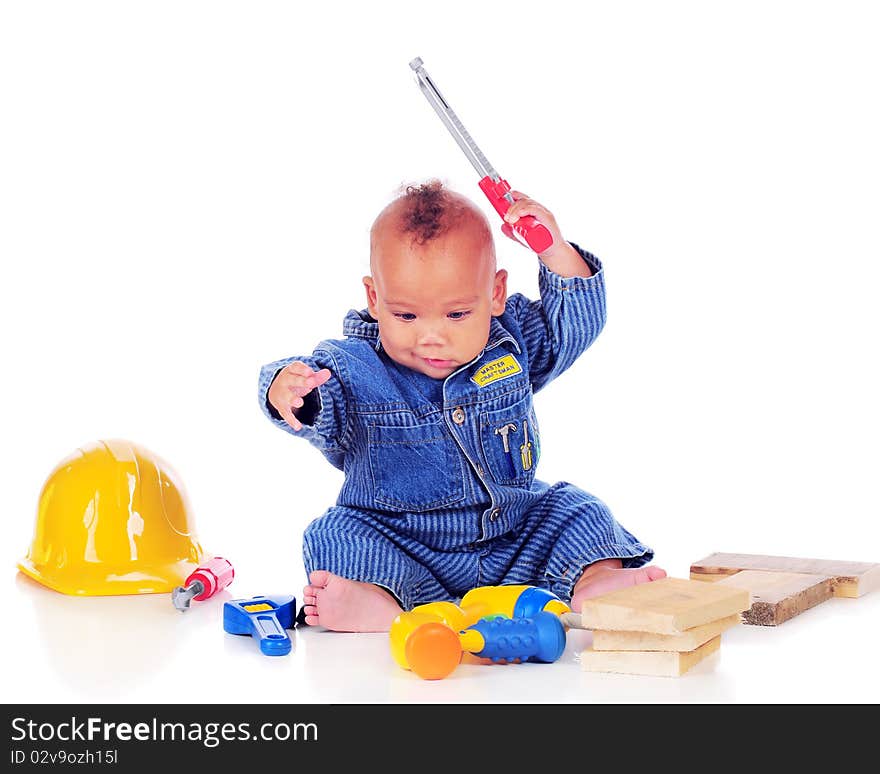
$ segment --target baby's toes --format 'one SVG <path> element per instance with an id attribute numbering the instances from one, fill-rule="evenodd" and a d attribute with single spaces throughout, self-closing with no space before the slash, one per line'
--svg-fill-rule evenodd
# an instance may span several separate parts
<path id="1" fill-rule="evenodd" d="M 322 588 L 326 586 L 331 576 L 331 572 L 324 570 L 314 570 L 309 575 L 309 580 L 312 587 Z"/>
<path id="2" fill-rule="evenodd" d="M 313 613 L 309 613 L 306 607 L 305 623 L 310 626 L 316 626 L 320 624 L 319 617 L 317 614 L 316 608 L 312 608 Z"/>

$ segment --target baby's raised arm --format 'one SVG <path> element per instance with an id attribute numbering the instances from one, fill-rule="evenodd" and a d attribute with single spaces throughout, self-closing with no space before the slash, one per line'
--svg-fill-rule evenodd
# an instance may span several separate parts
<path id="1" fill-rule="evenodd" d="M 267 397 L 269 402 L 281 416 L 294 430 L 299 431 L 303 426 L 296 416 L 297 409 L 301 408 L 304 404 L 304 397 L 314 389 L 327 382 L 331 375 L 330 370 L 326 368 L 316 371 L 304 362 L 294 361 L 286 366 L 276 377 L 269 388 Z"/>
<path id="2" fill-rule="evenodd" d="M 530 357 L 529 374 L 533 390 L 537 391 L 567 369 L 597 337 L 605 322 L 605 301 L 604 274 L 601 263 L 597 258 L 564 239 L 554 216 L 547 208 L 518 191 L 510 191 L 515 200 L 504 215 L 508 223 L 514 223 L 524 215 L 532 215 L 548 228 L 553 238 L 551 247 L 540 254 L 539 285 L 541 300 L 531 301 L 518 293 L 508 298 L 508 309 L 519 322 Z"/>

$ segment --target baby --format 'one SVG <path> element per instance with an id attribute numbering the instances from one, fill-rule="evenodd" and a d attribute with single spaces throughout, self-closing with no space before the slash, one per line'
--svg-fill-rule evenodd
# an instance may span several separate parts
<path id="1" fill-rule="evenodd" d="M 262 368 L 259 383 L 261 408 L 276 425 L 313 443 L 345 476 L 337 503 L 306 527 L 303 552 L 308 579 L 302 598 L 306 623 L 337 631 L 387 631 L 399 612 L 430 601 L 457 600 L 470 589 L 485 585 L 526 584 L 549 589 L 577 610 L 585 598 L 666 576 L 662 568 L 647 565 L 654 553 L 619 525 L 601 500 L 566 481 L 550 485 L 534 478 L 540 455 L 540 435 L 533 408 L 532 395 L 569 367 L 597 336 L 605 322 L 604 274 L 599 259 L 563 239 L 552 212 L 517 191 L 506 218 L 509 223 L 531 214 L 549 229 L 554 244 L 539 256 L 540 301 L 506 293 L 507 271 L 497 268 L 490 223 L 473 202 L 435 181 L 408 188 L 379 214 L 371 229 L 370 276 L 364 277 L 368 309 L 348 312 L 343 323 L 344 340 L 323 340 L 309 356 L 279 360 Z"/>

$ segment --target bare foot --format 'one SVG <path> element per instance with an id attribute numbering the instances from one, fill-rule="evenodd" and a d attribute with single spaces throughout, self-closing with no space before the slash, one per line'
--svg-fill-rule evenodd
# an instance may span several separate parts
<path id="1" fill-rule="evenodd" d="M 332 631 L 349 632 L 375 632 L 388 631 L 395 617 L 403 611 L 388 592 L 376 585 L 347 579 L 324 570 L 316 570 L 309 574 L 310 584 L 304 587 L 303 598 L 305 621 L 308 625 L 319 625 Z"/>
<path id="2" fill-rule="evenodd" d="M 579 612 L 584 600 L 623 588 L 657 580 L 666 577 L 666 571 L 658 567 L 651 565 L 635 568 L 625 568 L 593 565 L 587 568 L 578 582 L 575 586 L 570 605 L 574 612 Z"/>

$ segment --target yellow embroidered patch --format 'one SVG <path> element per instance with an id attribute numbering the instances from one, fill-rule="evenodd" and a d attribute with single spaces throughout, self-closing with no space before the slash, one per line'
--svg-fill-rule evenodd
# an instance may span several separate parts
<path id="1" fill-rule="evenodd" d="M 489 362 L 480 368 L 470 379 L 480 387 L 522 372 L 522 368 L 516 359 L 511 355 L 505 355 L 505 356 Z"/>

